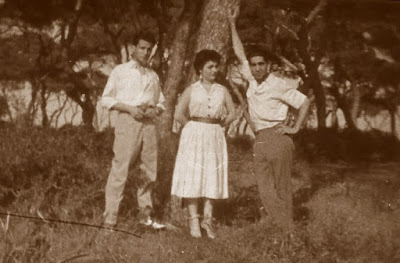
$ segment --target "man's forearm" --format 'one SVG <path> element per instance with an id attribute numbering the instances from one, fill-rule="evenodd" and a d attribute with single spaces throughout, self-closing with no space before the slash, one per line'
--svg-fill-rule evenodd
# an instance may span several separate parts
<path id="1" fill-rule="evenodd" d="M 127 104 L 120 102 L 117 103 L 111 107 L 111 110 L 116 110 L 122 112 L 130 113 L 130 111 L 133 106 L 131 106 Z"/>
<path id="2" fill-rule="evenodd" d="M 294 128 L 298 130 L 300 130 L 305 120 L 308 113 L 308 112 L 311 102 L 307 97 L 299 109 L 299 112 L 295 123 L 293 127 Z"/>
<path id="3" fill-rule="evenodd" d="M 232 43 L 234 52 L 238 59 L 239 59 L 240 63 L 243 63 L 246 59 L 246 58 L 243 45 L 241 41 L 237 32 L 236 26 L 234 22 L 230 21 L 229 23 L 230 25 L 232 37 Z"/>

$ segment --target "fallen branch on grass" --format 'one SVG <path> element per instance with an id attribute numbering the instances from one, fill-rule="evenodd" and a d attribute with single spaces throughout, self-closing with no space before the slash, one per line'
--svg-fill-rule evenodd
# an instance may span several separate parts
<path id="1" fill-rule="evenodd" d="M 70 221 L 55 219 L 50 218 L 38 217 L 9 213 L 5 213 L 0 211 L 0 215 L 8 216 L 33 220 L 39 221 L 45 223 L 53 222 L 54 223 L 66 224 L 83 226 L 95 228 L 100 229 L 104 229 L 122 233 L 141 238 L 141 236 L 134 233 L 123 230 L 108 227 L 100 225 L 96 225 L 85 223 Z"/>

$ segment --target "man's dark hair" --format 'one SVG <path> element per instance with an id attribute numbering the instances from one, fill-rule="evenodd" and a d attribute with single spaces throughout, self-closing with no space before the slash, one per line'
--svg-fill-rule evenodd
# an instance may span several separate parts
<path id="1" fill-rule="evenodd" d="M 139 42 L 141 40 L 147 41 L 153 45 L 157 42 L 156 41 L 155 38 L 153 34 L 147 31 L 140 31 L 134 36 L 133 40 L 133 44 L 136 46 Z"/>
<path id="2" fill-rule="evenodd" d="M 219 64 L 221 59 L 221 55 L 217 52 L 214 50 L 203 49 L 196 54 L 194 61 L 194 65 L 193 65 L 196 72 L 196 74 L 200 74 L 200 70 L 203 69 L 204 66 L 207 62 L 212 61 L 218 64 Z"/>
<path id="3" fill-rule="evenodd" d="M 264 49 L 255 47 L 249 50 L 247 56 L 247 60 L 249 61 L 254 57 L 259 56 L 264 58 L 265 62 L 270 62 L 277 63 L 277 58 L 270 52 Z"/>

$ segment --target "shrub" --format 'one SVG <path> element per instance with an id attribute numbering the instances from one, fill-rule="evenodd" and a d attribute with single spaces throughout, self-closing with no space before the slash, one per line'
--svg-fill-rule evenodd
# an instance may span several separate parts
<path id="1" fill-rule="evenodd" d="M 376 196 L 380 194 L 372 187 L 361 186 L 354 184 L 346 184 L 336 183 L 326 188 L 320 189 L 313 197 L 307 205 L 311 212 L 311 216 L 307 226 L 307 231 L 312 249 L 316 253 L 324 256 L 321 258 L 329 263 L 329 259 L 353 261 L 356 257 L 359 262 L 389 262 L 400 248 L 400 244 L 399 231 L 396 227 L 393 220 L 400 220 L 400 216 L 395 219 L 377 208 L 373 193 L 374 191 Z"/>
<path id="2" fill-rule="evenodd" d="M 378 131 L 364 132 L 356 130 L 347 130 L 339 131 L 332 129 L 326 129 L 322 131 L 308 130 L 302 129 L 294 138 L 297 148 L 297 154 L 302 156 L 310 161 L 321 160 L 354 162 L 377 161 L 396 161 L 400 160 L 400 142 L 395 136 Z"/>

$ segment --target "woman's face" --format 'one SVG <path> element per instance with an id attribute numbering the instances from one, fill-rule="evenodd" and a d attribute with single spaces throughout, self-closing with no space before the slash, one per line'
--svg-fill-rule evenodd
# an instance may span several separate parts
<path id="1" fill-rule="evenodd" d="M 201 71 L 200 69 L 200 74 L 203 80 L 205 80 L 210 82 L 214 82 L 216 78 L 217 74 L 219 70 L 219 64 L 213 61 L 209 61 L 205 63 L 202 69 Z"/>

